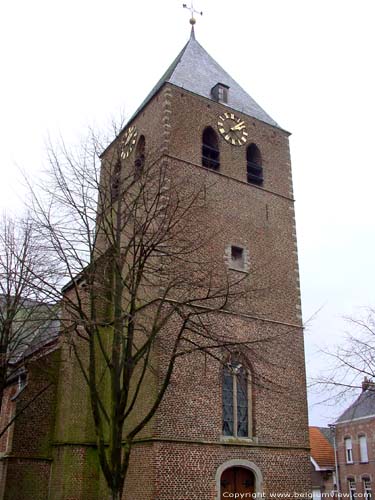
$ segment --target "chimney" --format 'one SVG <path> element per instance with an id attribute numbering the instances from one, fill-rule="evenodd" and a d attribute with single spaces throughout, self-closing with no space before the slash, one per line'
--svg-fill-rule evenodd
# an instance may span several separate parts
<path id="1" fill-rule="evenodd" d="M 375 391 L 375 383 L 371 380 L 365 376 L 363 381 L 362 382 L 362 392 L 366 392 L 364 391 L 369 390 Z"/>

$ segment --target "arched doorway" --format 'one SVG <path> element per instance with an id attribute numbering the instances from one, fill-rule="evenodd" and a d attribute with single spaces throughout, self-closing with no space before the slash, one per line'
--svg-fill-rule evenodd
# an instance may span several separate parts
<path id="1" fill-rule="evenodd" d="M 234 466 L 226 469 L 222 472 L 220 480 L 220 499 L 224 500 L 227 498 L 236 498 L 230 494 L 234 493 L 238 494 L 245 493 L 249 494 L 244 498 L 251 498 L 250 495 L 254 493 L 255 489 L 255 477 L 252 471 L 247 468 Z"/>

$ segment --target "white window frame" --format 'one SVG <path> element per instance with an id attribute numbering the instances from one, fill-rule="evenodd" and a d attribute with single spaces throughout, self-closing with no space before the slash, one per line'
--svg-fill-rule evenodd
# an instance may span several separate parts
<path id="1" fill-rule="evenodd" d="M 372 500 L 372 487 L 370 478 L 366 476 L 362 478 L 363 484 L 364 499 L 367 500 Z"/>
<path id="2" fill-rule="evenodd" d="M 360 462 L 363 463 L 369 463 L 368 454 L 367 439 L 365 435 L 360 435 L 359 438 L 360 459 Z"/>
<path id="3" fill-rule="evenodd" d="M 348 481 L 348 486 L 349 496 L 350 500 L 356 500 L 356 484 L 355 479 L 351 478 L 349 478 Z"/>
<path id="4" fill-rule="evenodd" d="M 349 463 L 354 463 L 353 460 L 353 452 L 352 441 L 351 437 L 345 437 L 344 440 L 345 451 L 346 463 L 351 464 Z"/>

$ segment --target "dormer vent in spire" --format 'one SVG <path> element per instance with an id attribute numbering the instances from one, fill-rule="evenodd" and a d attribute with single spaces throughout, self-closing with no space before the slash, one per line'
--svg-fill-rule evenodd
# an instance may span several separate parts
<path id="1" fill-rule="evenodd" d="M 229 86 L 226 85 L 221 83 L 217 83 L 211 90 L 211 95 L 214 100 L 218 102 L 224 103 L 228 103 L 228 100 Z"/>

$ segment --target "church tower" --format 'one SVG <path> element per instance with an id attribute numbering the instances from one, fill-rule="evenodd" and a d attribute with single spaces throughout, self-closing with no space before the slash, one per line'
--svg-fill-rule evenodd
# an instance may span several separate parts
<path id="1" fill-rule="evenodd" d="M 215 358 L 199 351 L 176 362 L 170 383 L 156 414 L 134 438 L 124 493 L 125 500 L 218 500 L 277 494 L 307 494 L 310 489 L 310 470 L 304 354 L 295 221 L 288 133 L 277 124 L 220 66 L 197 41 L 193 29 L 189 41 L 116 139 L 103 154 L 103 161 L 121 147 L 121 159 L 117 172 L 133 168 L 135 180 L 147 162 L 165 164 L 170 175 L 179 179 L 187 189 L 195 185 L 204 186 L 197 219 L 188 221 L 197 243 L 210 235 L 204 258 L 215 261 L 229 281 L 239 281 L 252 292 L 231 300 L 214 314 L 213 325 L 218 338 L 222 332 L 229 341 Z M 57 418 L 50 492 L 54 500 L 103 499 L 106 489 L 95 455 L 95 436 L 87 388 L 77 367 L 69 360 L 67 351 L 59 386 Z M 159 357 L 153 368 L 149 391 L 161 384 L 158 371 L 164 362 L 164 351 L 156 343 L 155 350 Z M 197 303 L 203 314 L 211 314 L 216 304 L 214 300 L 208 305 Z M 114 198 L 118 190 L 118 181 L 111 186 Z M 141 402 L 147 405 L 148 395 L 146 391 Z M 237 347 L 247 345 L 246 355 Z"/>
<path id="2" fill-rule="evenodd" d="M 309 492 L 309 453 L 303 337 L 290 156 L 288 134 L 230 77 L 196 40 L 193 29 L 189 41 L 128 123 L 123 134 L 136 133 L 137 140 L 126 142 L 126 156 L 133 158 L 138 140 L 143 140 L 142 152 L 158 151 L 173 172 L 183 172 L 187 179 L 206 179 L 206 221 L 215 234 L 210 245 L 210 253 L 222 261 L 231 275 L 247 277 L 258 291 L 252 297 L 234 303 L 228 310 L 217 314 L 217 328 L 232 332 L 237 342 L 251 342 L 252 355 L 245 361 L 232 356 L 223 364 L 198 356 L 180 363 L 176 368 L 170 386 L 149 430 L 135 440 L 125 490 L 127 499 L 160 500 L 219 500 L 233 497 L 234 493 L 260 494 Z"/>

